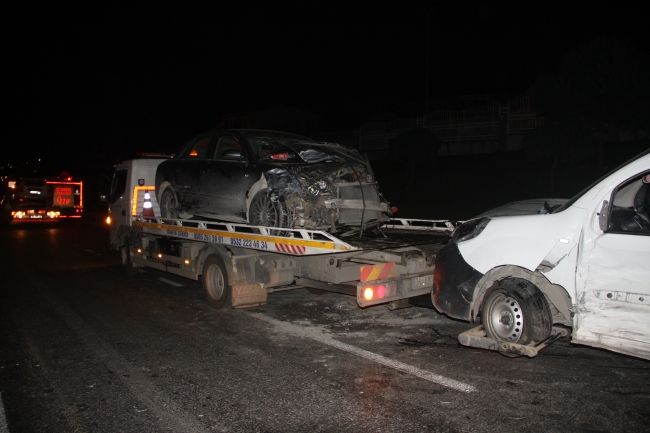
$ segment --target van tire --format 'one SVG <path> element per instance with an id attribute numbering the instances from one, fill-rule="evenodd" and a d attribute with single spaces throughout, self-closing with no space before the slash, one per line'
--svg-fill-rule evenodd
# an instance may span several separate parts
<path id="1" fill-rule="evenodd" d="M 536 345 L 548 338 L 551 334 L 552 328 L 552 315 L 547 301 L 542 292 L 531 282 L 521 279 L 510 278 L 498 282 L 486 293 L 482 306 L 481 319 L 487 336 L 500 341 L 525 345 Z"/>

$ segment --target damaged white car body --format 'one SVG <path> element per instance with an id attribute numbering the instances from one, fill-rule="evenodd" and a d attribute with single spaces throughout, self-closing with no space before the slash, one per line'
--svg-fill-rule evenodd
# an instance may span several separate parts
<path id="1" fill-rule="evenodd" d="M 458 319 L 475 320 L 480 316 L 487 336 L 499 342 L 535 346 L 550 338 L 553 332 L 552 325 L 572 326 L 572 342 L 603 348 L 650 360 L 650 149 L 606 176 L 570 200 L 545 205 L 539 213 L 524 216 L 521 211 L 510 217 L 502 209 L 486 213 L 460 227 L 446 247 L 438 254 L 432 298 L 438 310 Z"/>

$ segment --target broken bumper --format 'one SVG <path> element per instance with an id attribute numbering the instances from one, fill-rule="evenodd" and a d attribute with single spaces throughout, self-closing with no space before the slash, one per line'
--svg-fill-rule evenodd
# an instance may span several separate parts
<path id="1" fill-rule="evenodd" d="M 433 304 L 438 311 L 453 318 L 468 321 L 472 319 L 470 310 L 474 289 L 479 281 L 484 275 L 471 267 L 463 258 L 455 242 L 450 242 L 439 251 L 436 257 L 433 287 L 431 296 Z"/>

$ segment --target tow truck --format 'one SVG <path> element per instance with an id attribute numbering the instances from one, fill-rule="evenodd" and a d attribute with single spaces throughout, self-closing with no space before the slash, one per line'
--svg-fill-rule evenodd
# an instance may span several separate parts
<path id="1" fill-rule="evenodd" d="M 411 298 L 430 294 L 433 282 L 435 256 L 456 226 L 455 222 L 443 220 L 394 219 L 370 233 L 335 235 L 326 231 L 256 226 L 211 220 L 162 218 L 156 197 L 154 181 L 157 167 L 165 158 L 140 158 L 125 161 L 118 165 L 111 186 L 108 222 L 112 248 L 121 252 L 121 262 L 131 274 L 137 272 L 139 267 L 149 267 L 195 280 L 201 279 L 208 303 L 219 310 L 228 304 L 233 308 L 249 307 L 266 304 L 269 293 L 284 290 L 306 288 L 312 292 L 326 291 L 355 296 L 360 308 L 385 303 L 391 309 L 409 307 Z"/>
<path id="2" fill-rule="evenodd" d="M 8 181 L 8 190 L 5 209 L 9 214 L 11 223 L 34 222 L 57 222 L 63 219 L 81 219 L 83 212 L 83 182 L 79 179 L 72 176 L 68 172 L 63 172 L 59 176 L 42 178 L 24 178 L 14 181 Z"/>

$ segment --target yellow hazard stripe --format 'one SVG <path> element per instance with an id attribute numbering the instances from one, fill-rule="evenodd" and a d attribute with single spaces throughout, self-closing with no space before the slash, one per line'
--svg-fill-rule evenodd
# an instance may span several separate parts
<path id="1" fill-rule="evenodd" d="M 346 250 L 350 249 L 346 245 L 338 244 L 338 248 L 336 242 L 327 242 L 304 240 L 290 238 L 266 236 L 240 233 L 226 231 L 210 230 L 187 227 L 141 222 L 133 222 L 134 227 L 136 225 L 163 230 L 164 229 L 179 231 L 185 231 L 189 233 L 205 234 L 210 235 L 241 239 L 262 241 L 265 242 L 316 248 L 337 250 Z"/>

